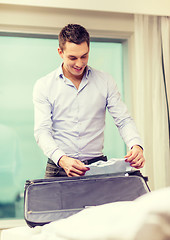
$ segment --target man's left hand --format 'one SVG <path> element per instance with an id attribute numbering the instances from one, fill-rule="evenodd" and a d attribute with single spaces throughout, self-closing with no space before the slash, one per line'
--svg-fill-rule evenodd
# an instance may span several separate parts
<path id="1" fill-rule="evenodd" d="M 140 146 L 136 145 L 134 145 L 132 149 L 129 151 L 125 157 L 126 158 L 128 158 L 125 161 L 130 163 L 130 166 L 133 167 L 138 168 L 136 169 L 143 168 L 145 163 L 145 159 L 143 155 L 143 150 Z"/>

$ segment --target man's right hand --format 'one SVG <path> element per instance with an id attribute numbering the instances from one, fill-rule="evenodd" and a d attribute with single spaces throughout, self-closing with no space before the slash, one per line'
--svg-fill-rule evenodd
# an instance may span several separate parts
<path id="1" fill-rule="evenodd" d="M 84 176 L 87 170 L 88 172 L 89 168 L 87 167 L 85 167 L 84 163 L 79 160 L 66 156 L 62 156 L 59 161 L 59 166 L 63 168 L 68 176 L 70 177 L 77 176 Z"/>

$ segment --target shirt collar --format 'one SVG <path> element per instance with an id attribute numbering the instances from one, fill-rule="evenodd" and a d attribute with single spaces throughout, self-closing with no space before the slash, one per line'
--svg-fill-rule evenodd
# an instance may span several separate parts
<path id="1" fill-rule="evenodd" d="M 56 78 L 59 77 L 63 79 L 65 79 L 62 68 L 62 66 L 63 62 L 58 68 L 56 71 Z M 90 66 L 87 65 L 86 67 L 84 76 L 85 76 L 87 80 L 89 76 L 89 75 L 92 70 Z"/>
<path id="2" fill-rule="evenodd" d="M 61 63 L 57 70 L 56 75 L 56 77 L 59 77 L 64 79 L 64 73 L 63 75 L 62 64 L 64 63 Z"/>
<path id="3" fill-rule="evenodd" d="M 86 68 L 85 74 L 86 80 L 88 78 L 91 71 L 92 71 L 90 66 L 87 65 Z"/>

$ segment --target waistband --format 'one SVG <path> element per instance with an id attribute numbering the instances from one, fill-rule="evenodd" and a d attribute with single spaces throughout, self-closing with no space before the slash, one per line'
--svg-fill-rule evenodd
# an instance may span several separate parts
<path id="1" fill-rule="evenodd" d="M 107 161 L 107 156 L 102 156 L 104 155 L 97 157 L 87 160 L 83 161 L 82 162 L 86 165 L 88 165 L 96 162 L 101 160 L 102 161 Z"/>
<path id="2" fill-rule="evenodd" d="M 102 156 L 97 157 L 87 160 L 81 161 L 86 165 L 88 165 L 101 160 L 102 161 L 107 161 L 107 156 L 102 155 Z M 47 163 L 54 165 L 56 165 L 49 157 Z"/>

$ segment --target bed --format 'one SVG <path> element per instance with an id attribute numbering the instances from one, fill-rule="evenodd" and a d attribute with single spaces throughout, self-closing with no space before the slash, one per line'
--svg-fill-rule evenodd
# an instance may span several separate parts
<path id="1" fill-rule="evenodd" d="M 138 198 L 134 201 L 116 202 L 88 208 L 70 217 L 47 224 L 41 227 L 30 228 L 27 226 L 14 228 L 2 231 L 1 240 L 12 240 L 10 239 L 19 240 L 65 240 L 153 240 L 157 240 L 170 239 L 170 187 L 169 187 L 148 193 Z"/>

